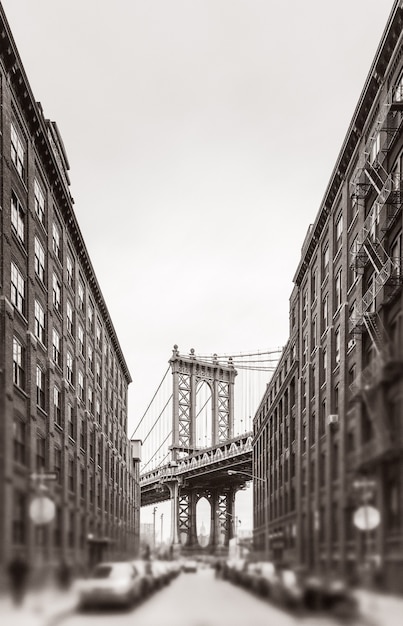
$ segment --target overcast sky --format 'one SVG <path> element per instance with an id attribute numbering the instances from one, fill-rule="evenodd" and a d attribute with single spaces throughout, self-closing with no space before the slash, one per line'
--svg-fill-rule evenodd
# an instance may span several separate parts
<path id="1" fill-rule="evenodd" d="M 70 163 L 71 188 L 77 217 L 133 379 L 129 395 L 129 436 L 165 372 L 174 342 L 184 354 L 194 347 L 197 353 L 232 352 L 267 349 L 285 344 L 288 336 L 288 301 L 307 226 L 314 220 L 393 4 L 392 0 L 111 0 L 2 0 L 3 5 L 36 100 L 41 101 L 45 116 L 58 123 Z"/>

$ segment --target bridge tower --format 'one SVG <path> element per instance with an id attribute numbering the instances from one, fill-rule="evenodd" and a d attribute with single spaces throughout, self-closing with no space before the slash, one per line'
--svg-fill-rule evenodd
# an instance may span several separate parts
<path id="1" fill-rule="evenodd" d="M 230 357 L 226 365 L 213 358 L 212 362 L 198 359 L 192 349 L 189 356 L 180 355 L 176 344 L 170 362 L 173 378 L 173 404 L 172 427 L 171 463 L 174 467 L 182 458 L 199 450 L 196 439 L 196 396 L 199 385 L 205 383 L 209 386 L 211 394 L 211 433 L 208 433 L 212 446 L 225 442 L 233 437 L 234 427 L 234 384 L 237 373 Z M 236 489 L 233 485 L 211 484 L 207 487 L 195 484 L 193 480 L 191 485 L 176 478 L 169 482 L 164 482 L 169 489 L 172 503 L 171 517 L 172 523 L 171 536 L 174 547 L 180 543 L 184 549 L 190 551 L 198 548 L 196 521 L 196 509 L 198 501 L 204 497 L 210 504 L 211 512 L 209 548 L 214 549 L 223 542 L 227 547 L 230 538 L 235 534 L 234 525 L 235 520 L 234 511 L 235 495 Z"/>

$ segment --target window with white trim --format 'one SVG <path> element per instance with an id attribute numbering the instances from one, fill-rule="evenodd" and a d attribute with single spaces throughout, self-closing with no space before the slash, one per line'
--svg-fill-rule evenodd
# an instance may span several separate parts
<path id="1" fill-rule="evenodd" d="M 80 311 L 84 311 L 84 286 L 83 282 L 80 277 L 78 281 L 78 308 Z"/>
<path id="2" fill-rule="evenodd" d="M 26 388 L 25 387 L 25 348 L 19 340 L 14 336 L 13 339 L 13 383 L 22 389 Z"/>
<path id="3" fill-rule="evenodd" d="M 24 165 L 25 157 L 25 148 L 19 133 L 15 125 L 11 122 L 11 159 L 17 170 L 17 171 L 21 178 L 24 178 L 25 174 L 25 169 Z"/>
<path id="4" fill-rule="evenodd" d="M 342 271 L 340 268 L 335 277 L 335 310 L 336 310 L 341 306 L 342 302 Z"/>
<path id="5" fill-rule="evenodd" d="M 24 316 L 25 310 L 25 282 L 24 278 L 15 263 L 11 261 L 11 302 L 20 313 Z"/>
<path id="6" fill-rule="evenodd" d="M 69 384 L 74 385 L 74 378 L 73 361 L 73 357 L 72 353 L 68 350 L 67 349 L 66 358 L 66 377 Z"/>
<path id="7" fill-rule="evenodd" d="M 340 363 L 340 349 L 341 345 L 340 332 L 340 327 L 338 327 L 335 331 L 335 361 L 336 365 Z"/>
<path id="8" fill-rule="evenodd" d="M 35 335 L 40 342 L 45 346 L 46 340 L 45 314 L 44 309 L 40 303 L 35 299 L 34 311 L 35 309 Z"/>
<path id="9" fill-rule="evenodd" d="M 59 312 L 61 312 L 61 283 L 57 275 L 53 273 L 52 287 L 53 301 L 53 305 L 55 309 Z"/>
<path id="10" fill-rule="evenodd" d="M 35 210 L 35 212 L 38 218 L 42 225 L 45 225 L 45 199 L 44 194 L 40 185 L 35 178 L 34 185 Z"/>
<path id="11" fill-rule="evenodd" d="M 335 226 L 335 253 L 336 255 L 339 249 L 340 249 L 342 244 L 343 222 L 343 216 L 341 212 L 336 219 Z"/>
<path id="12" fill-rule="evenodd" d="M 79 322 L 78 327 L 78 350 L 80 354 L 84 356 L 85 352 L 84 351 L 84 330 L 81 324 Z"/>
<path id="13" fill-rule="evenodd" d="M 24 244 L 25 238 L 25 212 L 18 198 L 14 192 L 12 192 L 11 197 L 11 223 L 12 229 L 15 234 L 20 241 L 20 242 Z"/>
<path id="14" fill-rule="evenodd" d="M 45 374 L 42 368 L 37 364 L 36 371 L 36 400 L 37 404 L 40 408 L 45 409 Z"/>
<path id="15" fill-rule="evenodd" d="M 35 272 L 38 277 L 43 284 L 45 281 L 45 253 L 44 248 L 38 237 L 35 237 L 34 244 L 34 252 L 35 256 L 34 260 Z"/>
<path id="16" fill-rule="evenodd" d="M 62 257 L 61 234 L 61 230 L 58 224 L 54 221 L 52 225 L 52 245 L 53 251 L 55 255 L 59 261 L 62 261 Z"/>
<path id="17" fill-rule="evenodd" d="M 53 327 L 52 338 L 52 343 L 53 359 L 54 363 L 60 367 L 61 367 L 61 341 L 59 332 L 54 328 Z"/>
<path id="18" fill-rule="evenodd" d="M 53 400 L 54 410 L 54 420 L 57 425 L 62 426 L 62 411 L 61 407 L 62 403 L 61 397 L 61 393 L 60 389 L 56 386 L 54 386 Z"/>
<path id="19" fill-rule="evenodd" d="M 78 376 L 78 396 L 81 401 L 84 402 L 85 398 L 84 389 L 84 379 L 83 372 L 80 370 L 79 369 Z"/>
<path id="20" fill-rule="evenodd" d="M 73 309 L 72 305 L 69 300 L 67 300 L 66 305 L 66 315 L 67 329 L 70 334 L 70 335 L 74 336 L 74 316 Z"/>
<path id="21" fill-rule="evenodd" d="M 69 286 L 73 289 L 74 289 L 74 262 L 72 257 L 68 252 L 66 255 L 66 270 L 67 282 Z"/>

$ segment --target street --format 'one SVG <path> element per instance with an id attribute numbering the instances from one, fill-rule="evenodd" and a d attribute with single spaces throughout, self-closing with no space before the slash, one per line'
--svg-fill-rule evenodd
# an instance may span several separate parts
<path id="1" fill-rule="evenodd" d="M 299 617 L 283 610 L 226 581 L 215 579 L 213 569 L 201 569 L 196 573 L 183 573 L 168 586 L 157 592 L 138 606 L 130 610 L 109 609 L 104 611 L 97 610 L 73 614 L 62 621 L 64 626 L 105 626 L 113 620 L 115 626 L 128 626 L 132 624 L 143 626 L 244 626 L 249 624 L 255 626 L 266 626 L 270 624 L 277 626 L 289 626 L 301 622 L 308 625 L 333 626 L 337 623 L 335 620 L 321 616 L 309 616 Z"/>

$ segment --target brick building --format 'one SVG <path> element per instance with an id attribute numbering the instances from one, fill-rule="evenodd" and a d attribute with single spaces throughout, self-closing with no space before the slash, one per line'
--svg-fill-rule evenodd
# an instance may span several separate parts
<path id="1" fill-rule="evenodd" d="M 41 107 L 34 99 L 3 10 L 0 4 L 0 84 L 1 182 L 0 230 L 0 503 L 0 563 L 7 563 L 15 552 L 21 552 L 32 562 L 56 562 L 62 559 L 85 566 L 104 555 L 123 556 L 138 549 L 139 531 L 139 499 L 138 470 L 134 466 L 127 437 L 127 391 L 131 377 L 73 210 L 73 201 L 69 188 L 69 165 L 57 125 L 44 117 Z M 53 521 L 46 525 L 33 525 L 29 511 L 30 503 L 39 486 L 32 474 L 55 472 L 57 479 L 47 483 L 47 493 L 56 505 Z"/>
<path id="2" fill-rule="evenodd" d="M 303 245 L 290 300 L 290 333 L 289 340 L 254 419 L 254 473 L 266 481 L 256 481 L 254 488 L 255 547 L 277 561 L 302 565 L 321 572 L 334 572 L 355 577 L 370 566 L 387 589 L 403 591 L 403 308 L 402 281 L 403 75 L 403 10 L 401 1 L 395 2 L 314 224 L 310 226 Z M 365 504 L 375 507 L 381 517 L 375 530 L 363 532 L 353 523 L 355 511 Z"/>

